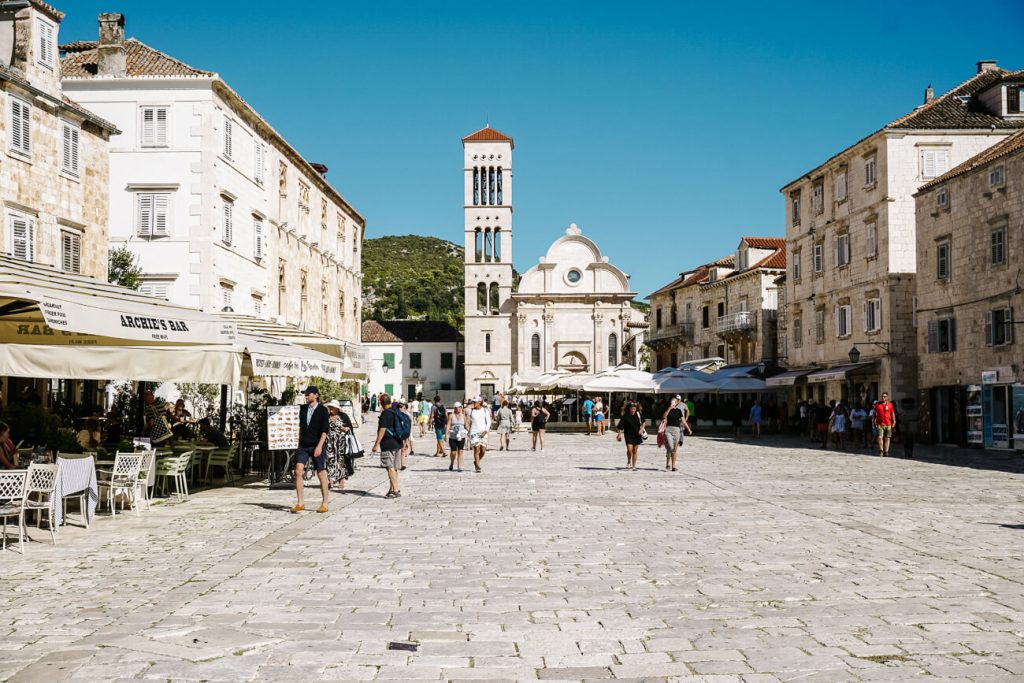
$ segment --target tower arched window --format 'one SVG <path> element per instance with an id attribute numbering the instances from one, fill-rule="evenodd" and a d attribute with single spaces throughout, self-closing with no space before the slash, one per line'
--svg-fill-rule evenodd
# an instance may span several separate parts
<path id="1" fill-rule="evenodd" d="M 495 282 L 490 283 L 489 300 L 489 309 L 492 314 L 498 314 L 500 306 L 499 297 L 499 285 Z"/>
<path id="2" fill-rule="evenodd" d="M 475 229 L 474 240 L 474 259 L 476 263 L 482 262 L 483 256 L 483 236 L 480 228 L 479 227 Z"/>
<path id="3" fill-rule="evenodd" d="M 477 309 L 480 314 L 487 314 L 487 287 L 485 283 L 481 282 L 477 286 Z"/>
<path id="4" fill-rule="evenodd" d="M 488 202 L 491 206 L 495 204 L 495 170 L 492 166 L 488 171 L 489 182 L 488 183 Z"/>
<path id="5" fill-rule="evenodd" d="M 493 234 L 493 248 L 494 252 L 493 259 L 494 262 L 501 262 L 502 258 L 501 228 L 495 228 Z"/>
<path id="6" fill-rule="evenodd" d="M 484 251 L 483 258 L 484 262 L 491 262 L 493 259 L 493 236 L 491 228 L 484 228 L 483 238 L 484 236 Z"/>
<path id="7" fill-rule="evenodd" d="M 497 170 L 497 205 L 503 205 L 502 174 L 502 168 L 499 167 Z"/>
<path id="8" fill-rule="evenodd" d="M 618 338 L 616 333 L 610 333 L 608 339 L 608 363 L 609 367 L 615 367 L 618 363 Z"/>
<path id="9" fill-rule="evenodd" d="M 479 167 L 474 167 L 473 172 L 473 205 L 480 205 L 480 171 Z"/>
<path id="10" fill-rule="evenodd" d="M 540 367 L 540 334 L 534 333 L 531 339 L 531 367 Z"/>
<path id="11" fill-rule="evenodd" d="M 491 353 L 491 333 L 486 333 L 484 341 L 485 349 L 485 353 Z"/>

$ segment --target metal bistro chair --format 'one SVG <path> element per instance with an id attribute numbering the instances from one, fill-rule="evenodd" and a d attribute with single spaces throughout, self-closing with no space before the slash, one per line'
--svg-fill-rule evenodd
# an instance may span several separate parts
<path id="1" fill-rule="evenodd" d="M 107 477 L 99 482 L 100 497 L 102 501 L 105 488 L 112 516 L 116 516 L 115 500 L 119 493 L 122 497 L 122 512 L 124 508 L 124 498 L 130 498 L 131 506 L 137 513 L 139 512 L 137 498 L 139 473 L 143 463 L 144 453 L 125 453 L 117 452 L 112 470 L 97 470 Z"/>
<path id="2" fill-rule="evenodd" d="M 231 464 L 238 450 L 238 442 L 237 440 L 226 449 L 219 449 L 210 452 L 207 457 L 203 479 L 205 483 L 210 484 L 210 471 L 211 467 L 219 467 L 224 469 L 224 481 L 227 482 L 233 481 L 234 477 L 233 469 Z"/>
<path id="3" fill-rule="evenodd" d="M 55 545 L 55 535 L 53 499 L 59 474 L 59 464 L 42 464 L 32 463 L 27 470 L 27 481 L 25 490 L 24 511 L 35 511 L 37 516 L 37 526 L 41 526 L 44 511 L 48 518 L 51 541 Z"/>
<path id="4" fill-rule="evenodd" d="M 148 511 L 150 508 L 150 504 L 151 494 L 149 486 L 149 476 L 156 466 L 156 450 L 142 451 L 143 459 L 138 478 L 138 487 L 137 492 Z"/>
<path id="5" fill-rule="evenodd" d="M 78 500 L 78 507 L 85 529 L 89 530 L 90 520 L 88 505 L 91 491 L 88 487 L 84 489 L 67 493 L 62 496 L 63 516 L 64 524 L 68 524 L 68 517 L 67 504 L 68 500 Z M 81 454 L 65 453 L 57 452 L 57 457 L 58 465 L 61 459 L 69 460 L 82 459 L 91 457 L 95 461 L 97 454 L 95 451 L 85 451 Z"/>
<path id="6" fill-rule="evenodd" d="M 26 496 L 27 470 L 0 470 L 0 515 L 3 519 L 2 531 L 3 535 L 1 549 L 6 549 L 7 536 L 6 531 L 8 518 L 16 517 L 18 521 L 19 545 L 19 552 L 24 553 L 24 545 L 25 525 L 24 521 L 25 511 L 24 505 Z"/>
<path id="7" fill-rule="evenodd" d="M 161 492 L 166 493 L 168 479 L 173 480 L 175 487 L 175 494 L 179 501 L 188 500 L 188 490 L 187 475 L 192 457 L 192 451 L 178 455 L 161 458 L 157 463 L 156 476 L 162 478 L 161 487 Z"/>

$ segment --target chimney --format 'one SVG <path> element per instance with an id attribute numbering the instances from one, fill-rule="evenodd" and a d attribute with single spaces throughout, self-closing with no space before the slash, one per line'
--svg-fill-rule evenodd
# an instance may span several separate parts
<path id="1" fill-rule="evenodd" d="M 126 69 L 125 38 L 124 34 L 125 18 L 123 14 L 117 13 L 105 13 L 99 15 L 99 37 L 97 63 L 97 72 L 98 76 L 121 77 L 126 77 Z"/>
<path id="2" fill-rule="evenodd" d="M 325 178 L 328 172 L 328 167 L 321 163 L 314 162 L 310 162 L 310 166 L 322 176 Z"/>
<path id="3" fill-rule="evenodd" d="M 930 83 L 926 88 L 924 98 L 924 104 L 927 104 L 934 100 L 934 92 L 933 88 Z"/>
<path id="4" fill-rule="evenodd" d="M 982 60 L 977 62 L 977 73 L 979 74 L 985 72 L 994 70 L 998 68 L 997 60 Z"/>

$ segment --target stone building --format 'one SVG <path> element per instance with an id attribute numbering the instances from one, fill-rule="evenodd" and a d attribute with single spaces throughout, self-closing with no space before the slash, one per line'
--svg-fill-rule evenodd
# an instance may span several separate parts
<path id="1" fill-rule="evenodd" d="M 0 197 L 3 203 L 3 249 L 7 254 L 28 261 L 52 265 L 63 270 L 106 279 L 108 259 L 108 148 L 110 135 L 118 133 L 116 126 L 69 99 L 62 90 L 57 45 L 63 13 L 43 2 L 32 0 L 26 7 L 12 11 L 0 8 L 0 107 L 4 113 L 2 125 L 6 155 L 0 166 Z"/>
<path id="2" fill-rule="evenodd" d="M 327 167 L 308 162 L 216 73 L 192 67 L 133 38 L 126 39 L 123 14 L 100 14 L 99 41 L 78 41 L 62 46 L 64 89 L 119 125 L 123 133 L 112 141 L 109 192 L 114 221 L 109 235 L 113 245 L 126 245 L 137 255 L 144 274 L 143 292 L 209 311 L 226 310 L 293 325 L 356 343 L 360 336 L 361 300 L 361 251 L 365 220 L 326 179 Z"/>
<path id="3" fill-rule="evenodd" d="M 572 224 L 539 261 L 522 276 L 517 291 L 513 291 L 512 240 L 512 138 L 488 126 L 464 138 L 464 196 L 466 393 L 488 395 L 507 389 L 515 381 L 526 382 L 554 369 L 593 373 L 635 358 L 643 339 L 643 314 L 633 308 L 628 276 L 609 262 L 597 246 Z"/>
<path id="4" fill-rule="evenodd" d="M 796 386 L 797 397 L 874 399 L 882 390 L 903 401 L 901 409 L 911 409 L 917 394 L 917 341 L 913 321 L 913 302 L 917 261 L 914 192 L 922 185 L 1005 138 L 1024 122 L 1007 115 L 992 99 L 991 88 L 1009 74 L 992 62 L 979 62 L 976 74 L 940 97 L 934 97 L 929 87 L 922 105 L 838 153 L 780 189 L 785 198 L 789 272 L 787 278 L 788 362 L 793 371 L 806 371 Z"/>
<path id="5" fill-rule="evenodd" d="M 918 274 L 916 324 L 922 411 L 919 429 L 923 437 L 932 442 L 1024 450 L 1024 356 L 1016 339 L 1019 323 L 1014 316 L 1024 309 L 1021 268 L 1024 263 L 1024 129 L 922 186 L 916 196 Z M 1006 115 L 1022 117 L 1019 92 L 1024 85 L 1024 71 L 1019 71 L 989 87 L 1004 90 L 1000 100 L 1016 105 Z"/>
<path id="6" fill-rule="evenodd" d="M 720 358 L 731 365 L 777 361 L 777 327 L 778 289 L 775 280 L 786 271 L 785 239 L 769 237 L 743 237 L 733 254 L 683 273 L 678 279 L 649 296 L 652 312 L 647 342 L 654 353 L 653 369 L 676 366 L 684 362 L 710 358 Z"/>

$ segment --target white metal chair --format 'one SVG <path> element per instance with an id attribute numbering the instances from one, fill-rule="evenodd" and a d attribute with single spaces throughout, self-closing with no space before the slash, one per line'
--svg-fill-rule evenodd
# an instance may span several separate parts
<path id="1" fill-rule="evenodd" d="M 140 453 L 125 453 L 117 452 L 112 470 L 98 470 L 98 473 L 105 475 L 104 479 L 98 482 L 100 491 L 100 497 L 102 501 L 105 489 L 112 516 L 116 516 L 115 502 L 118 495 L 122 496 L 122 512 L 124 508 L 124 499 L 129 497 L 131 506 L 138 514 L 139 510 L 136 497 L 138 486 L 139 473 L 143 464 L 144 454 Z"/>
<path id="2" fill-rule="evenodd" d="M 3 520 L 1 549 L 6 549 L 6 542 L 7 538 L 6 531 L 8 518 L 17 517 L 19 538 L 19 551 L 24 555 L 25 515 L 25 510 L 24 506 L 26 493 L 26 486 L 28 474 L 27 470 L 0 470 L 0 516 Z"/>
<path id="3" fill-rule="evenodd" d="M 67 501 L 77 499 L 80 513 L 85 527 L 88 530 L 90 523 L 90 519 L 88 506 L 91 490 L 87 488 L 74 492 L 66 493 L 62 496 L 63 516 L 63 524 L 68 524 Z M 96 452 L 88 451 L 79 454 L 67 453 L 68 454 L 58 452 L 57 457 L 58 465 L 62 459 L 66 460 L 70 459 L 72 460 L 90 457 L 95 458 Z"/>
<path id="4" fill-rule="evenodd" d="M 150 499 L 149 476 L 156 466 L 156 450 L 149 450 L 142 453 L 144 457 L 142 463 L 139 473 L 138 482 L 138 493 L 148 511 L 150 508 Z"/>
<path id="5" fill-rule="evenodd" d="M 59 474 L 59 464 L 42 464 L 32 463 L 27 470 L 27 481 L 25 489 L 24 509 L 26 513 L 34 510 L 36 514 L 37 525 L 41 526 L 44 511 L 48 518 L 51 541 L 55 546 L 55 529 L 54 522 L 53 499 Z"/>
<path id="6" fill-rule="evenodd" d="M 156 477 L 162 477 L 161 492 L 166 493 L 168 480 L 173 480 L 175 487 L 175 494 L 179 501 L 188 500 L 189 496 L 187 479 L 193 455 L 193 451 L 188 451 L 179 455 L 161 458 L 157 463 Z"/>

